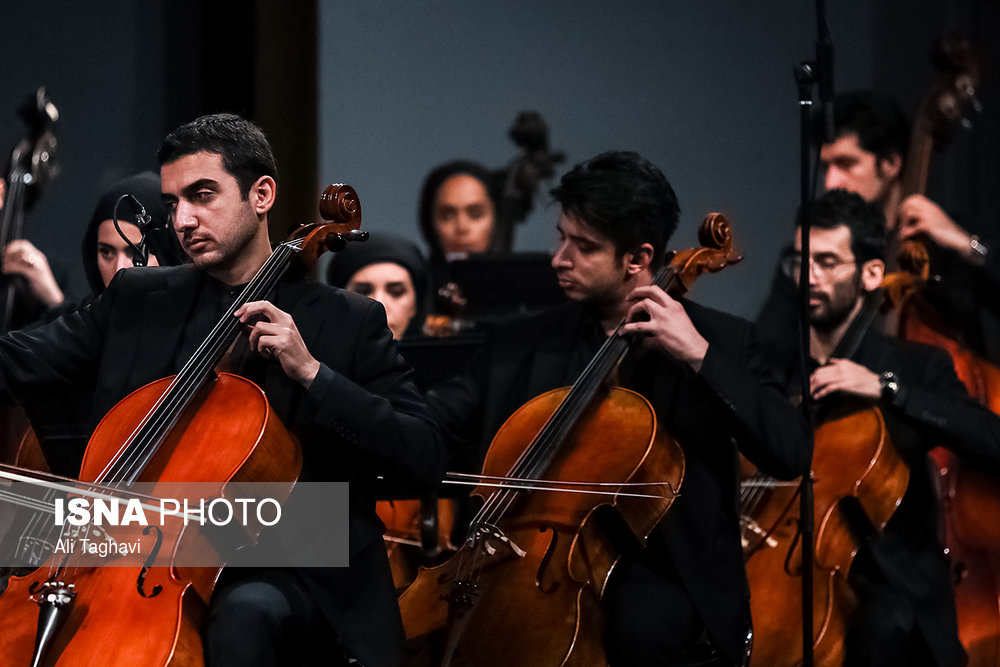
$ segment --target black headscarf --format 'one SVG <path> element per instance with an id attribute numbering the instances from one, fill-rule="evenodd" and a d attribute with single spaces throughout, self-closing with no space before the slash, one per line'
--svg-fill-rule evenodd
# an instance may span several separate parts
<path id="1" fill-rule="evenodd" d="M 428 280 L 426 262 L 415 243 L 392 234 L 372 233 L 368 241 L 363 243 L 349 243 L 346 248 L 335 255 L 328 268 L 327 279 L 330 284 L 338 287 L 345 288 L 353 275 L 362 268 L 376 263 L 389 262 L 398 264 L 407 270 L 413 283 L 417 298 L 418 312 L 422 312 L 422 305 L 427 295 Z"/>

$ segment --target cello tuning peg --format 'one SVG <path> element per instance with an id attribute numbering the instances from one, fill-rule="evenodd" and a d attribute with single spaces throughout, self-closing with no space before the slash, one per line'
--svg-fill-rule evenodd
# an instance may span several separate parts
<path id="1" fill-rule="evenodd" d="M 358 229 L 353 229 L 346 233 L 346 242 L 366 242 L 370 236 L 369 232 Z"/>
<path id="2" fill-rule="evenodd" d="M 340 252 L 346 247 L 347 241 L 343 234 L 331 232 L 326 237 L 324 242 L 328 250 L 332 252 Z"/>
<path id="3" fill-rule="evenodd" d="M 339 252 L 343 250 L 349 242 L 363 242 L 368 240 L 369 236 L 369 232 L 356 229 L 349 230 L 351 231 L 341 233 L 337 232 L 328 233 L 325 239 L 325 244 L 328 250 L 332 252 Z"/>

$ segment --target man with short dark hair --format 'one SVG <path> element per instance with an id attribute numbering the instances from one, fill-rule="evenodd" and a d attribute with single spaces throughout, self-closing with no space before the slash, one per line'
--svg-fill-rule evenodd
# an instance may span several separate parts
<path id="1" fill-rule="evenodd" d="M 810 258 L 801 257 L 801 227 L 797 230 L 792 253 L 784 264 L 794 282 L 808 270 L 810 339 L 809 391 L 821 410 L 831 410 L 831 403 L 845 398 L 880 407 L 892 442 L 909 469 L 909 484 L 898 508 L 880 532 L 873 527 L 867 535 L 856 535 L 859 550 L 850 571 L 850 582 L 859 599 L 845 639 L 845 665 L 964 665 L 964 652 L 958 639 L 949 564 L 938 534 L 939 510 L 927 452 L 941 444 L 964 456 L 994 463 L 1000 462 L 1000 418 L 975 403 L 958 379 L 949 356 L 938 348 L 900 341 L 871 329 L 857 333 L 852 328 L 869 299 L 875 299 L 884 274 L 885 233 L 881 207 L 845 190 L 831 190 L 810 206 Z M 797 395 L 802 382 L 794 345 L 763 350 L 791 395 Z M 845 359 L 840 351 L 846 336 L 860 335 L 855 353 Z M 793 329 L 785 337 L 796 337 Z"/>
<path id="2" fill-rule="evenodd" d="M 209 665 L 347 664 L 342 652 L 370 667 L 398 663 L 403 633 L 373 500 L 377 475 L 385 474 L 431 486 L 443 475 L 443 452 L 438 433 L 395 347 L 380 303 L 324 285 L 283 277 L 268 300 L 247 303 L 234 312 L 247 329 L 248 338 L 233 347 L 230 370 L 259 384 L 276 414 L 302 445 L 303 479 L 350 482 L 349 568 L 225 571 L 213 597 L 204 634 L 206 657 Z M 277 193 L 274 159 L 264 134 L 252 123 L 232 114 L 200 117 L 169 134 L 160 151 L 162 198 L 191 266 L 120 271 L 96 301 L 39 329 L 0 338 L 0 386 L 17 398 L 79 386 L 94 386 L 94 422 L 131 391 L 180 369 L 271 254 L 267 218 Z"/>
<path id="3" fill-rule="evenodd" d="M 881 203 L 887 219 L 895 216 L 901 197 L 901 177 L 909 142 L 909 124 L 904 114 L 891 98 L 868 91 L 839 94 L 834 103 L 834 139 L 821 147 L 820 158 L 826 190 L 841 189 L 856 192 L 866 200 Z"/>
<path id="4" fill-rule="evenodd" d="M 558 223 L 559 245 L 551 263 L 571 304 L 494 327 L 480 356 L 464 374 L 434 389 L 427 397 L 452 446 L 453 468 L 478 471 L 489 442 L 508 416 L 529 399 L 553 388 L 572 384 L 604 341 L 624 321 L 623 333 L 637 341 L 619 370 L 617 383 L 641 393 L 652 405 L 658 420 L 683 448 L 686 471 L 680 494 L 643 549 L 632 543 L 618 544 L 624 553 L 607 582 L 590 582 L 584 592 L 588 603 L 599 596 L 608 616 L 604 642 L 609 662 L 614 666 L 688 664 L 710 647 L 721 664 L 742 664 L 750 624 L 736 510 L 738 450 L 778 478 L 792 478 L 806 471 L 810 457 L 804 421 L 768 379 L 754 350 L 752 327 L 740 319 L 673 297 L 650 283 L 664 260 L 668 241 L 678 222 L 678 201 L 668 181 L 657 168 L 635 153 L 609 152 L 574 167 L 552 192 L 561 209 Z M 489 602 L 483 600 L 480 613 L 489 614 Z"/>

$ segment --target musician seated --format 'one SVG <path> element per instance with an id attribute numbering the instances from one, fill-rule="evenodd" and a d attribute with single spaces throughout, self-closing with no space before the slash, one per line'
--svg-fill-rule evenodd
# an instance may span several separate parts
<path id="1" fill-rule="evenodd" d="M 327 283 L 366 296 L 380 302 L 385 308 L 389 327 L 395 340 L 420 334 L 426 307 L 428 277 L 426 262 L 415 244 L 407 240 L 390 234 L 372 233 L 367 242 L 350 244 L 335 255 L 328 267 Z"/>
<path id="2" fill-rule="evenodd" d="M 810 455 L 805 422 L 766 375 L 755 350 L 751 326 L 744 321 L 686 300 L 678 301 L 650 282 L 665 262 L 668 241 L 678 223 L 679 209 L 674 191 L 660 170 L 633 152 L 604 153 L 571 169 L 551 193 L 562 208 L 557 226 L 560 242 L 552 261 L 569 304 L 493 327 L 481 354 L 464 374 L 428 392 L 428 403 L 445 430 L 452 452 L 452 469 L 478 472 L 488 443 L 507 418 L 526 401 L 550 389 L 572 384 L 611 332 L 625 319 L 624 332 L 641 338 L 619 369 L 618 383 L 639 392 L 650 401 L 662 426 L 680 443 L 687 467 L 680 495 L 648 539 L 647 547 L 623 540 L 623 555 L 602 592 L 607 621 L 604 644 L 612 666 L 682 664 L 709 642 L 725 664 L 742 664 L 750 621 L 736 509 L 737 451 L 742 451 L 760 467 L 781 478 L 793 478 L 807 469 Z"/>
<path id="3" fill-rule="evenodd" d="M 443 454 L 438 433 L 392 341 L 381 304 L 286 273 L 273 292 L 273 301 L 251 301 L 235 311 L 249 337 L 239 339 L 229 358 L 230 371 L 259 385 L 281 422 L 295 435 L 302 448 L 302 475 L 312 481 L 346 481 L 350 483 L 349 533 L 350 567 L 225 571 L 212 599 L 204 635 L 206 660 L 211 665 L 346 664 L 342 650 L 369 667 L 398 663 L 403 631 L 374 506 L 373 489 L 378 473 L 408 476 L 430 487 L 443 475 Z M 121 271 L 94 302 L 41 328 L 0 338 L 0 389 L 20 399 L 48 391 L 55 394 L 96 382 L 93 423 L 133 390 L 180 369 L 271 255 L 267 218 L 277 196 L 276 166 L 267 138 L 254 123 L 227 113 L 198 118 L 170 133 L 159 150 L 162 196 L 179 240 L 193 264 L 177 267 Z M 212 442 L 204 445 L 217 450 L 226 443 Z M 80 627 L 71 620 L 64 631 Z"/>
<path id="4" fill-rule="evenodd" d="M 440 310 L 435 302 L 438 292 L 452 281 L 448 263 L 475 254 L 496 251 L 494 243 L 497 222 L 498 200 L 496 176 L 480 163 L 464 160 L 457 160 L 437 166 L 427 175 L 421 188 L 418 206 L 418 220 L 421 233 L 428 247 L 431 286 L 432 312 Z"/>
<path id="5" fill-rule="evenodd" d="M 945 445 L 961 456 L 1000 463 L 1000 419 L 973 400 L 957 377 L 950 357 L 942 350 L 889 337 L 871 328 L 852 331 L 852 325 L 881 284 L 885 265 L 885 221 L 880 207 L 844 190 L 831 190 L 810 206 L 810 257 L 801 257 L 801 228 L 795 233 L 794 250 L 784 263 L 793 282 L 804 272 L 809 284 L 810 360 L 808 384 L 811 396 L 823 407 L 848 397 L 881 408 L 891 439 L 909 469 L 909 483 L 901 503 L 882 532 L 873 528 L 858 539 L 859 551 L 850 570 L 850 582 L 859 599 L 845 639 L 845 665 L 964 665 L 964 653 L 957 634 L 954 595 L 947 556 L 939 536 L 939 509 L 928 453 L 934 446 Z M 802 386 L 793 341 L 764 350 L 792 396 Z M 860 335 L 857 351 L 847 359 L 838 351 L 846 338 Z M 796 336 L 792 327 L 785 338 Z M 758 635 L 758 645 L 767 638 Z"/>
<path id="6" fill-rule="evenodd" d="M 148 253 L 147 266 L 174 265 L 182 262 L 183 254 L 169 226 L 166 212 L 160 200 L 160 176 L 148 170 L 120 180 L 104 191 L 97 203 L 85 230 L 81 246 L 81 260 L 92 293 L 80 301 L 66 300 L 49 304 L 49 310 L 34 326 L 51 320 L 61 314 L 71 312 L 104 291 L 118 270 L 133 267 L 133 251 L 114 227 L 115 204 L 121 230 L 132 243 L 138 245 L 144 237 L 137 224 L 137 216 L 144 210 L 149 220 L 145 240 Z M 92 395 L 90 391 L 83 391 L 73 396 L 43 396 L 24 405 L 47 464 L 52 472 L 66 476 L 76 477 L 92 427 L 88 423 Z M 39 295 L 42 285 L 56 283 L 44 255 L 26 241 L 18 241 L 9 245 L 5 253 L 4 266 L 25 276 L 33 292 Z M 126 193 L 141 202 L 141 208 L 128 198 L 118 201 Z"/>

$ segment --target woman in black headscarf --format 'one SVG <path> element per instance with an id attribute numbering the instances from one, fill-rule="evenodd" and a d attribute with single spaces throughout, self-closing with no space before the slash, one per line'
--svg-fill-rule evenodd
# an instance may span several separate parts
<path id="1" fill-rule="evenodd" d="M 138 225 L 138 217 L 144 211 L 147 216 L 145 241 L 148 256 L 145 263 L 149 266 L 181 264 L 184 260 L 184 255 L 170 226 L 166 212 L 161 202 L 161 188 L 159 176 L 150 170 L 120 180 L 104 192 L 94 210 L 84 234 L 82 246 L 82 256 L 84 269 L 94 294 L 101 293 L 119 269 L 131 267 L 142 235 Z M 119 227 L 128 240 L 123 239 L 113 224 L 116 204 Z M 122 195 L 131 195 L 122 200 Z"/>
<path id="2" fill-rule="evenodd" d="M 335 255 L 329 266 L 327 280 L 332 285 L 362 294 L 381 302 L 385 308 L 389 327 L 395 339 L 420 335 L 424 317 L 428 283 L 426 262 L 415 244 L 405 239 L 388 234 L 372 233 L 368 242 L 348 244 L 346 248 Z"/>

